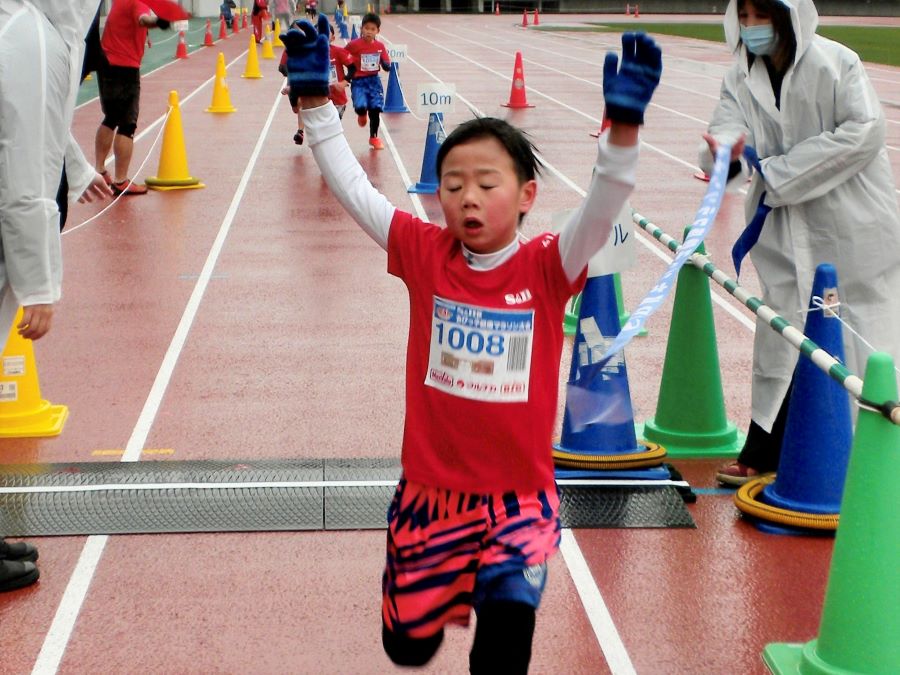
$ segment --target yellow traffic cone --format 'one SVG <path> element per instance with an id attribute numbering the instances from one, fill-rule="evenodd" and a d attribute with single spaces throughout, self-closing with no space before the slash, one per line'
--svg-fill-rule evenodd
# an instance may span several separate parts
<path id="1" fill-rule="evenodd" d="M 13 322 L 2 356 L 3 371 L 0 375 L 0 438 L 46 437 L 60 435 L 68 414 L 68 408 L 63 405 L 53 405 L 42 399 L 33 349 L 32 341 L 19 335 L 16 326 L 22 320 L 23 311 L 20 307 Z"/>
<path id="2" fill-rule="evenodd" d="M 273 47 L 285 47 L 279 36 L 281 33 L 281 28 L 280 21 L 277 17 L 275 20 L 275 25 L 273 43 Z"/>
<path id="3" fill-rule="evenodd" d="M 169 94 L 168 102 L 171 109 L 165 125 L 158 169 L 158 175 L 144 180 L 148 188 L 159 190 L 193 189 L 206 187 L 196 178 L 189 175 L 178 96 L 177 92 L 173 90 Z"/>
<path id="4" fill-rule="evenodd" d="M 258 58 L 256 41 L 254 36 L 251 32 L 250 38 L 247 62 L 242 77 L 249 79 L 259 79 L 263 77 L 260 71 Z"/>
<path id="5" fill-rule="evenodd" d="M 224 53 L 220 52 L 217 58 L 216 72 L 213 92 L 211 104 L 205 111 L 215 113 L 228 113 L 236 111 L 230 100 L 230 95 L 228 86 L 225 80 L 226 76 L 226 70 Z"/>
<path id="6" fill-rule="evenodd" d="M 271 30 L 268 24 L 265 25 L 265 36 L 262 45 L 262 58 L 270 60 L 275 58 L 273 47 L 272 35 Z"/>

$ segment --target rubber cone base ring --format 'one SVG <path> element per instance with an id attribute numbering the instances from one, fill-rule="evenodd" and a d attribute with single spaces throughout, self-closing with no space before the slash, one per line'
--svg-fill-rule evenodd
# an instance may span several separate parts
<path id="1" fill-rule="evenodd" d="M 206 188 L 205 184 L 201 183 L 198 179 L 190 177 L 182 180 L 162 180 L 155 177 L 151 177 L 144 180 L 147 187 L 154 190 L 163 191 L 182 189 L 193 189 Z"/>
<path id="2" fill-rule="evenodd" d="M 21 415 L 7 416 L 0 416 L 0 438 L 50 437 L 60 435 L 69 413 L 68 407 L 64 405 L 52 405 L 43 399 L 36 410 Z"/>
<path id="3" fill-rule="evenodd" d="M 734 501 L 737 508 L 752 519 L 775 524 L 776 527 L 767 530 L 772 533 L 790 533 L 803 534 L 811 530 L 817 530 L 823 533 L 836 531 L 839 520 L 839 514 L 814 514 L 771 506 L 757 499 L 758 494 L 767 486 L 775 481 L 775 474 L 767 474 L 747 482 L 737 490 L 734 496 Z"/>
<path id="4" fill-rule="evenodd" d="M 660 465 L 666 456 L 666 449 L 656 444 L 639 440 L 638 445 L 646 448 L 647 450 L 633 453 L 623 453 L 611 455 L 590 455 L 570 452 L 560 448 L 558 444 L 554 444 L 552 454 L 556 467 L 583 469 L 625 469 L 656 466 Z"/>

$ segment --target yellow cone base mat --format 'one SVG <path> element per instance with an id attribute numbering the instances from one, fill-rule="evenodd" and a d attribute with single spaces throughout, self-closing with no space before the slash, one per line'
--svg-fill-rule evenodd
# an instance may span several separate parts
<path id="1" fill-rule="evenodd" d="M 34 411 L 20 415 L 0 416 L 0 438 L 50 437 L 60 435 L 68 415 L 68 407 L 64 405 L 53 405 L 42 399 L 40 406 Z"/>

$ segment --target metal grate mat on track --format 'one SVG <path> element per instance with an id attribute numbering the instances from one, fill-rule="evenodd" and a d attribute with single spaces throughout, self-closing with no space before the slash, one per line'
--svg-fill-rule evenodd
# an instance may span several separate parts
<path id="1" fill-rule="evenodd" d="M 385 514 L 401 471 L 398 460 L 381 458 L 348 459 L 104 462 L 57 464 L 0 465 L 0 532 L 5 536 L 26 536 L 241 531 L 385 529 Z M 696 527 L 676 488 L 664 481 L 560 481 L 561 519 L 565 528 L 643 528 Z"/>

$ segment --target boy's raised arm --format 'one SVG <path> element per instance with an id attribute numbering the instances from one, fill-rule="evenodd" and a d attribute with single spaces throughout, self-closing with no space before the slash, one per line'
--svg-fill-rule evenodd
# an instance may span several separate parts
<path id="1" fill-rule="evenodd" d="M 344 138 L 342 125 L 335 109 L 329 99 L 330 52 L 328 19 L 320 13 L 317 31 L 308 21 L 299 21 L 299 29 L 292 29 L 280 36 L 287 53 L 288 86 L 299 96 L 308 141 L 325 180 L 338 200 L 359 225 L 383 248 L 387 249 L 388 234 L 395 207 L 372 186 Z"/>
<path id="2" fill-rule="evenodd" d="M 587 196 L 561 233 L 559 245 L 563 268 L 570 281 L 576 280 L 590 259 L 608 240 L 613 223 L 633 188 L 638 155 L 638 130 L 644 119 L 644 112 L 660 79 L 662 68 L 661 50 L 650 37 L 642 33 L 625 33 L 622 37 L 623 55 L 620 69 L 616 53 L 608 52 L 604 64 L 603 87 L 606 117 L 612 122 L 608 134 L 601 134 L 596 162 Z"/>

